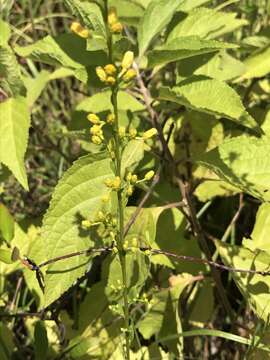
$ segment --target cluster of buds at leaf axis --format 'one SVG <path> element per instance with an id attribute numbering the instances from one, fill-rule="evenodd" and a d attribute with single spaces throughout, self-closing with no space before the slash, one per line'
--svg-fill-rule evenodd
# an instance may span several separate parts
<path id="1" fill-rule="evenodd" d="M 110 32 L 114 34 L 121 33 L 123 30 L 123 26 L 121 22 L 119 21 L 116 8 L 114 7 L 110 7 L 108 13 L 108 24 Z"/>
<path id="2" fill-rule="evenodd" d="M 78 22 L 72 22 L 71 27 L 70 25 L 70 30 L 73 32 L 77 35 L 81 37 L 86 39 L 87 38 L 91 35 L 90 34 L 89 30 L 85 28 Z"/>

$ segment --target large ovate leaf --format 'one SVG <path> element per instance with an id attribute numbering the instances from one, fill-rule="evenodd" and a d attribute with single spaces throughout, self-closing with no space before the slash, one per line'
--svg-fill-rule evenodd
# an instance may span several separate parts
<path id="1" fill-rule="evenodd" d="M 76 106 L 76 111 L 81 111 L 98 113 L 103 111 L 112 110 L 113 108 L 111 102 L 111 91 L 103 91 L 85 99 Z M 140 111 L 144 110 L 144 105 L 141 103 L 134 97 L 128 93 L 123 91 L 118 91 L 118 109 L 121 110 Z"/>
<path id="2" fill-rule="evenodd" d="M 254 274 L 246 274 L 233 271 L 231 273 L 234 280 L 247 302 L 251 307 L 257 316 L 263 320 L 268 321 L 270 310 L 270 296 L 269 292 L 270 282 L 270 277 Z M 239 269 L 263 271 L 269 269 L 270 257 L 266 252 L 260 251 L 255 252 L 245 248 L 244 247 L 232 246 L 216 241 L 215 243 L 218 251 L 222 259 L 227 266 Z"/>
<path id="3" fill-rule="evenodd" d="M 16 46 L 15 50 L 17 54 L 23 57 L 29 57 L 33 60 L 56 66 L 63 66 L 67 68 L 75 70 L 75 75 L 80 81 L 87 82 L 87 73 L 84 65 L 83 65 L 76 59 L 75 61 L 73 58 L 72 53 L 68 53 L 64 47 L 63 51 L 65 36 L 54 38 L 49 35 L 35 43 L 24 47 Z M 82 39 L 77 39 L 77 43 L 80 44 Z M 70 41 L 74 35 L 70 34 Z M 71 42 L 69 45 L 70 49 L 72 47 Z"/>
<path id="4" fill-rule="evenodd" d="M 236 19 L 236 13 L 220 12 L 213 9 L 203 8 L 197 8 L 193 10 L 186 16 L 183 14 L 180 18 L 178 23 L 173 29 L 170 33 L 168 37 L 168 41 L 172 40 L 179 37 L 188 36 L 194 35 L 203 38 L 213 39 L 232 31 L 242 26 L 247 24 L 247 21 L 243 19 Z"/>
<path id="5" fill-rule="evenodd" d="M 94 44 L 94 50 L 102 50 L 107 48 L 107 42 L 106 40 L 107 36 L 106 29 L 100 7 L 94 3 L 90 3 L 86 1 L 74 0 L 64 0 L 65 5 L 68 7 L 72 14 L 76 16 L 80 21 L 83 24 L 88 28 L 93 30 L 91 33 L 90 43 Z"/>
<path id="6" fill-rule="evenodd" d="M 248 79 L 254 78 L 258 78 L 262 77 L 266 75 L 270 72 L 270 47 L 267 47 L 257 52 L 249 57 L 244 61 L 244 63 L 246 67 L 246 71 L 243 75 L 243 78 Z"/>
<path id="7" fill-rule="evenodd" d="M 11 98 L 1 103 L 0 104 L 0 161 L 9 168 L 17 179 L 26 190 L 28 190 L 27 178 L 24 165 L 24 155 L 26 150 L 28 138 L 28 132 L 30 124 L 30 115 L 27 106 L 26 98 L 22 97 L 18 97 L 14 98 Z"/>
<path id="8" fill-rule="evenodd" d="M 260 133 L 260 131 L 256 122 L 248 113 L 245 109 L 238 94 L 230 86 L 225 83 L 215 79 L 211 79 L 203 76 L 194 76 L 182 81 L 171 89 L 166 87 L 161 88 L 159 96 L 160 99 L 175 102 L 189 108 L 221 117 L 225 117 L 242 125 L 253 129 Z"/>
<path id="9" fill-rule="evenodd" d="M 124 173 L 127 169 L 131 171 L 132 171 L 137 164 L 142 160 L 144 153 L 144 144 L 143 140 L 139 139 L 137 140 L 131 140 L 126 146 L 122 154 L 122 171 L 124 176 Z"/>
<path id="10" fill-rule="evenodd" d="M 229 44 L 220 42 L 213 40 L 209 40 L 201 39 L 196 36 L 184 36 L 182 37 L 174 38 L 173 40 L 168 42 L 162 46 L 156 48 L 149 53 L 149 61 L 148 66 L 151 67 L 158 65 L 165 64 L 170 62 L 179 60 L 195 56 L 201 54 L 215 52 L 221 49 L 232 48 L 236 46 Z"/>
<path id="11" fill-rule="evenodd" d="M 138 30 L 139 53 L 141 57 L 147 49 L 152 39 L 159 34 L 162 29 L 167 25 L 176 10 L 183 1 L 184 0 L 152 0 L 147 7 L 145 11 L 144 15 L 141 19 Z"/>
<path id="12" fill-rule="evenodd" d="M 270 160 L 268 155 L 270 150 L 270 145 L 269 138 L 265 137 L 260 138 L 250 137 L 244 135 L 226 141 L 222 144 L 207 153 L 201 157 L 200 164 L 215 172 L 220 178 L 263 201 L 270 201 Z"/>
<path id="13" fill-rule="evenodd" d="M 0 85 L 4 88 L 6 92 L 10 93 L 12 96 L 25 95 L 26 91 L 22 80 L 20 68 L 15 56 L 12 50 L 8 45 L 2 46 L 0 44 Z"/>
<path id="14" fill-rule="evenodd" d="M 49 209 L 44 219 L 42 230 L 42 237 L 48 259 L 74 252 L 86 249 L 94 245 L 97 240 L 97 235 L 83 230 L 81 223 L 82 219 L 96 220 L 97 213 L 104 205 L 101 198 L 108 193 L 108 189 L 104 183 L 105 179 L 113 177 L 111 162 L 104 153 L 81 157 L 65 174 L 56 187 L 50 205 Z M 85 273 L 89 263 L 89 257 L 82 255 L 51 264 L 48 268 L 45 279 L 45 306 L 49 305 L 65 291 L 80 277 Z"/>

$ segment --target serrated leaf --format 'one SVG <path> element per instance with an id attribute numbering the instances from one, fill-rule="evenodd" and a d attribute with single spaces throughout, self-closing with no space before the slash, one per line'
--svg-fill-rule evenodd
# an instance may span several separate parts
<path id="1" fill-rule="evenodd" d="M 26 91 L 22 80 L 20 68 L 15 56 L 12 50 L 8 45 L 4 46 L 0 46 L 0 85 L 9 93 L 13 96 L 25 95 Z"/>
<path id="2" fill-rule="evenodd" d="M 257 316 L 265 321 L 268 321 L 270 310 L 270 296 L 269 292 L 270 282 L 270 277 L 254 274 L 245 274 L 232 271 L 231 273 L 234 280 L 244 297 Z M 215 244 L 222 259 L 227 266 L 240 269 L 263 271 L 269 269 L 270 257 L 266 252 L 260 251 L 255 252 L 243 247 L 233 246 L 227 245 L 219 241 L 215 241 Z"/>
<path id="3" fill-rule="evenodd" d="M 249 23 L 245 20 L 236 18 L 237 14 L 236 13 L 220 12 L 214 9 L 204 8 L 196 8 L 189 13 L 187 17 L 182 17 L 177 25 L 173 29 L 170 33 L 168 37 L 168 41 L 172 40 L 179 37 L 195 35 L 204 38 L 212 39 L 218 37 L 234 30 Z"/>
<path id="4" fill-rule="evenodd" d="M 192 109 L 220 117 L 225 117 L 241 125 L 251 128 L 260 133 L 261 132 L 255 120 L 248 114 L 243 105 L 239 96 L 235 91 L 235 90 L 225 83 L 215 79 L 211 79 L 203 76 L 193 76 L 182 81 L 176 86 L 171 89 L 163 86 L 160 90 L 159 99 L 166 100 L 178 103 Z"/>
<path id="5" fill-rule="evenodd" d="M 270 47 L 267 47 L 257 52 L 246 59 L 244 62 L 245 65 L 247 70 L 246 71 L 243 75 L 244 80 L 245 79 L 258 78 L 263 77 L 269 73 L 270 71 Z"/>
<path id="6" fill-rule="evenodd" d="M 147 49 L 149 45 L 153 38 L 159 34 L 168 23 L 171 19 L 174 13 L 183 1 L 184 0 L 152 0 L 147 7 L 141 20 L 138 29 L 139 55 L 142 56 Z"/>
<path id="7" fill-rule="evenodd" d="M 48 259 L 74 252 L 87 249 L 95 244 L 97 240 L 97 235 L 83 230 L 81 226 L 81 219 L 85 219 L 95 220 L 98 212 L 104 205 L 101 198 L 108 193 L 108 189 L 104 183 L 104 180 L 113 176 L 111 165 L 111 160 L 107 158 L 105 153 L 100 153 L 83 157 L 76 161 L 59 182 L 55 189 L 49 209 L 44 219 L 42 230 L 42 236 Z M 55 300 L 75 282 L 80 277 L 85 273 L 89 263 L 89 257 L 82 255 L 51 264 L 48 268 L 45 278 L 45 306 L 47 306 Z"/>
<path id="8" fill-rule="evenodd" d="M 0 203 L 0 232 L 4 239 L 8 242 L 9 242 L 13 239 L 14 235 L 14 220 L 12 216 L 8 210 L 6 206 L 3 205 L 5 204 Z"/>
<path id="9" fill-rule="evenodd" d="M 263 201 L 270 201 L 270 189 L 269 185 L 270 181 L 270 161 L 269 156 L 270 147 L 269 138 L 265 137 L 257 138 L 243 135 L 226 141 L 222 144 L 202 156 L 199 162 L 202 165 L 213 171 L 223 180 L 237 187 L 243 191 L 250 194 Z"/>
<path id="10" fill-rule="evenodd" d="M 7 45 L 9 39 L 11 34 L 11 32 L 9 24 L 1 19 L 0 20 L 0 46 L 5 45 Z"/>
<path id="11" fill-rule="evenodd" d="M 75 70 L 75 75 L 80 81 L 87 82 L 87 72 L 84 66 L 80 63 L 72 58 L 67 52 L 62 49 L 61 44 L 62 46 L 61 39 L 65 39 L 65 37 L 54 38 L 49 35 L 44 38 L 40 40 L 35 43 L 24 47 L 16 46 L 14 49 L 19 56 L 25 57 L 29 57 L 34 60 L 42 62 L 47 64 L 59 66 L 63 66 L 67 68 Z M 80 39 L 78 39 L 78 44 L 80 44 Z"/>
<path id="12" fill-rule="evenodd" d="M 111 101 L 111 91 L 103 91 L 85 99 L 76 106 L 76 111 L 81 111 L 98 113 L 104 111 L 113 109 Z M 142 103 L 139 102 L 136 98 L 129 94 L 123 91 L 118 91 L 118 110 L 129 110 L 133 112 L 138 111 L 143 111 L 145 107 Z"/>
<path id="13" fill-rule="evenodd" d="M 26 190 L 28 190 L 27 178 L 24 165 L 24 155 L 26 150 L 28 137 L 28 132 L 30 125 L 30 115 L 27 106 L 26 98 L 22 97 L 18 97 L 14 98 L 11 98 L 1 103 L 0 104 L 0 161 L 9 168 L 17 179 Z"/>
<path id="14" fill-rule="evenodd" d="M 104 22 L 102 13 L 100 7 L 94 3 L 90 3 L 86 1 L 74 0 L 64 0 L 65 5 L 68 7 L 72 14 L 76 16 L 81 22 L 83 24 L 88 28 L 94 30 L 91 34 L 91 38 L 90 43 L 95 43 L 94 50 L 107 50 L 107 35 L 106 28 Z"/>
<path id="15" fill-rule="evenodd" d="M 185 36 L 181 37 L 175 38 L 173 40 L 168 42 L 162 46 L 156 48 L 149 53 L 148 57 L 149 61 L 148 66 L 153 67 L 157 65 L 163 65 L 170 62 L 179 60 L 195 56 L 201 54 L 209 53 L 219 51 L 220 49 L 233 48 L 236 46 L 234 45 L 220 42 L 213 40 L 209 40 L 201 39 L 196 36 Z"/>

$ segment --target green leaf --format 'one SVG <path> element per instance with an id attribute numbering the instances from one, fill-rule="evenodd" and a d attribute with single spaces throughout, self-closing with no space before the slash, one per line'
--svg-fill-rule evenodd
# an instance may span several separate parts
<path id="1" fill-rule="evenodd" d="M 245 65 L 247 70 L 246 71 L 243 75 L 244 80 L 245 79 L 258 78 L 263 77 L 269 73 L 270 71 L 270 47 L 267 47 L 257 52 L 246 59 L 244 62 Z"/>
<path id="2" fill-rule="evenodd" d="M 26 150 L 28 137 L 28 132 L 30 124 L 30 115 L 27 106 L 26 98 L 21 97 L 14 98 L 11 98 L 1 103 L 0 104 L 0 132 L 1 136 L 0 141 L 0 161 L 9 168 L 17 179 L 26 190 L 28 190 L 27 176 L 26 175 L 24 165 L 24 155 Z"/>
<path id="3" fill-rule="evenodd" d="M 7 45 L 8 42 L 11 34 L 11 32 L 9 24 L 1 19 L 0 20 L 0 46 L 5 45 Z"/>
<path id="4" fill-rule="evenodd" d="M 186 12 L 190 12 L 191 10 L 204 4 L 210 2 L 210 0 L 184 0 L 182 4 L 179 6 L 177 10 L 180 11 Z"/>
<path id="5" fill-rule="evenodd" d="M 90 3 L 86 1 L 74 0 L 64 0 L 65 5 L 68 7 L 72 14 L 78 18 L 87 28 L 92 29 L 90 43 L 95 43 L 95 50 L 100 50 L 107 49 L 107 35 L 106 28 L 104 22 L 102 13 L 100 7 L 94 3 Z"/>
<path id="6" fill-rule="evenodd" d="M 147 49 L 149 45 L 153 38 L 159 34 L 168 23 L 171 19 L 174 13 L 179 6 L 184 0 L 152 0 L 147 7 L 141 20 L 138 29 L 139 55 L 141 57 Z"/>
<path id="7" fill-rule="evenodd" d="M 76 106 L 76 111 L 81 111 L 98 113 L 104 111 L 108 110 L 112 110 L 111 97 L 111 91 L 103 91 L 85 99 Z M 124 91 L 119 91 L 118 96 L 118 110 L 129 110 L 133 112 L 138 111 L 143 111 L 145 107 L 143 104 L 139 102 L 136 98 Z"/>
<path id="8" fill-rule="evenodd" d="M 37 321 L 35 325 L 34 336 L 34 343 L 35 357 L 36 359 L 45 360 L 47 359 L 48 347 L 48 342 L 47 331 L 43 321 Z"/>
<path id="9" fill-rule="evenodd" d="M 0 261 L 5 263 L 8 264 L 12 264 L 13 262 L 11 258 L 12 254 L 12 251 L 9 249 L 0 249 Z"/>
<path id="10" fill-rule="evenodd" d="M 234 195 L 240 192 L 240 190 L 239 189 L 224 181 L 222 181 L 213 179 L 211 180 L 206 180 L 199 184 L 194 193 L 199 200 L 199 201 L 204 202 L 211 200 L 216 197 L 218 196 L 223 197 L 229 197 Z"/>
<path id="11" fill-rule="evenodd" d="M 0 46 L 0 85 L 9 93 L 13 96 L 21 95 L 25 95 L 26 91 L 22 80 L 20 68 L 15 56 L 12 50 L 8 45 L 4 46 Z"/>
<path id="12" fill-rule="evenodd" d="M 62 47 L 63 47 L 62 41 L 67 38 L 63 36 L 61 37 L 53 38 L 49 35 L 44 38 L 40 40 L 35 43 L 24 47 L 16 46 L 14 50 L 15 50 L 17 54 L 23 57 L 29 57 L 33 60 L 56 66 L 62 66 L 71 69 L 75 70 L 75 75 L 80 81 L 87 82 L 87 72 L 84 66 L 79 62 L 71 57 L 72 54 L 68 54 Z M 77 39 L 78 44 L 80 45 L 82 39 Z M 75 37 L 71 33 L 70 39 Z M 72 44 L 70 43 L 69 45 L 72 50 Z"/>
<path id="13" fill-rule="evenodd" d="M 105 153 L 101 153 L 83 157 L 76 161 L 59 182 L 55 189 L 49 209 L 43 221 L 42 236 L 48 259 L 74 252 L 87 249 L 97 243 L 97 236 L 95 232 L 84 231 L 81 226 L 82 219 L 96 220 L 97 213 L 104 205 L 101 198 L 108 193 L 108 189 L 104 183 L 105 179 L 112 177 L 111 160 L 107 158 Z M 55 300 L 65 291 L 80 277 L 85 273 L 89 263 L 89 256 L 80 255 L 66 260 L 53 263 L 48 268 L 45 278 L 45 306 L 47 306 Z"/>
<path id="14" fill-rule="evenodd" d="M 144 12 L 142 7 L 138 4 L 129 0 L 110 0 L 109 3 L 110 8 L 112 6 L 116 8 L 117 10 L 117 14 L 120 21 L 129 25 L 137 26 L 141 17 L 142 17 Z"/>
<path id="15" fill-rule="evenodd" d="M 160 99 L 174 102 L 196 110 L 220 117 L 225 117 L 237 123 L 255 130 L 261 132 L 255 120 L 247 112 L 244 107 L 238 94 L 230 86 L 225 83 L 215 79 L 211 79 L 203 76 L 194 76 L 182 81 L 176 86 L 171 89 L 164 87 L 161 88 L 159 96 Z"/>
<path id="16" fill-rule="evenodd" d="M 193 75 L 205 75 L 205 76 L 223 81 L 231 80 L 240 76 L 245 72 L 246 68 L 242 62 L 228 54 L 224 51 L 221 51 L 217 53 L 212 53 L 203 55 L 195 56 L 191 58 L 184 59 L 177 63 L 177 72 L 179 81 L 183 80 L 183 78 L 189 77 Z"/>
<path id="17" fill-rule="evenodd" d="M 258 317 L 267 322 L 270 312 L 270 296 L 269 292 L 270 280 L 269 276 L 265 276 L 254 274 L 253 275 L 240 273 L 233 271 L 231 274 L 236 284 L 246 300 Z M 268 254 L 262 251 L 256 252 L 250 250 L 243 247 L 232 246 L 224 244 L 219 241 L 215 241 L 217 249 L 225 264 L 230 267 L 241 269 L 263 271 L 269 269 L 270 257 Z"/>
<path id="18" fill-rule="evenodd" d="M 142 140 L 130 140 L 124 149 L 123 153 L 122 154 L 122 162 L 121 160 L 122 166 L 122 175 L 124 175 L 127 169 L 131 171 L 132 171 L 143 158 L 144 152 L 144 141 Z"/>
<path id="19" fill-rule="evenodd" d="M 0 203 L 0 231 L 4 239 L 8 242 L 9 242 L 13 239 L 14 235 L 14 220 L 12 216 L 9 212 L 6 206 L 3 205 L 5 204 Z"/>
<path id="20" fill-rule="evenodd" d="M 182 37 L 175 38 L 162 46 L 156 48 L 149 53 L 149 62 L 148 66 L 153 67 L 157 65 L 163 65 L 170 62 L 179 60 L 195 56 L 201 54 L 215 52 L 221 49 L 232 48 L 236 47 L 234 45 L 225 43 L 212 40 L 207 40 L 201 39 L 196 36 L 186 36 Z"/>
<path id="21" fill-rule="evenodd" d="M 197 8 L 193 10 L 185 17 L 184 14 L 180 18 L 178 23 L 173 29 L 168 36 L 168 41 L 171 41 L 176 38 L 187 36 L 198 36 L 204 38 L 213 39 L 232 31 L 244 25 L 248 24 L 247 20 L 241 19 L 236 19 L 237 13 L 221 12 L 217 11 L 213 9 L 205 8 Z"/>
<path id="22" fill-rule="evenodd" d="M 243 245 L 254 251 L 257 249 L 263 250 L 269 253 L 270 251 L 269 235 L 270 227 L 270 204 L 268 203 L 265 203 L 261 204 L 257 212 L 256 217 L 256 221 L 252 232 L 250 236 L 250 239 L 244 239 L 243 241 Z"/>
<path id="23" fill-rule="evenodd" d="M 269 138 L 265 137 L 260 138 L 250 137 L 244 135 L 226 141 L 221 145 L 205 154 L 201 157 L 200 164 L 215 172 L 221 179 L 258 198 L 263 201 L 270 201 L 270 162 L 268 154 L 269 154 L 270 148 Z"/>

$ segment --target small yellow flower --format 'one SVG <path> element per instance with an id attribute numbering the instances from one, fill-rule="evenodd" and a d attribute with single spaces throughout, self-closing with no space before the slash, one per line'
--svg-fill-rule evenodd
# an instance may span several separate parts
<path id="1" fill-rule="evenodd" d="M 131 186 L 128 186 L 127 191 L 127 195 L 130 196 L 132 195 L 134 190 L 133 186 L 129 185 Z"/>
<path id="2" fill-rule="evenodd" d="M 116 81 L 115 77 L 111 76 L 108 76 L 106 79 L 106 83 L 109 85 L 113 86 L 114 85 Z"/>
<path id="3" fill-rule="evenodd" d="M 109 124 L 113 124 L 115 120 L 115 115 L 113 113 L 109 113 L 111 114 L 108 114 L 106 118 L 106 122 Z"/>
<path id="4" fill-rule="evenodd" d="M 133 185 L 134 184 L 137 182 L 138 178 L 136 174 L 133 174 L 130 181 Z"/>
<path id="5" fill-rule="evenodd" d="M 100 119 L 97 115 L 93 113 L 89 113 L 87 116 L 87 118 L 90 122 L 94 124 L 98 124 L 100 123 Z"/>
<path id="6" fill-rule="evenodd" d="M 121 33 L 123 31 L 123 27 L 122 23 L 118 22 L 115 23 L 111 25 L 110 24 L 110 29 L 112 33 Z"/>
<path id="7" fill-rule="evenodd" d="M 98 137 L 100 136 L 94 135 L 91 137 L 91 140 L 94 144 L 99 145 L 102 143 L 102 138 Z"/>
<path id="8" fill-rule="evenodd" d="M 102 138 L 103 136 L 102 126 L 100 125 L 94 125 L 90 128 L 90 132 L 92 135 L 96 135 Z"/>
<path id="9" fill-rule="evenodd" d="M 130 128 L 129 131 L 129 135 L 131 139 L 134 139 L 135 138 L 137 134 L 137 130 L 134 128 Z"/>
<path id="10" fill-rule="evenodd" d="M 116 74 L 117 69 L 116 69 L 115 65 L 111 64 L 107 64 L 104 68 L 105 71 L 107 75 L 112 75 L 112 76 Z"/>
<path id="11" fill-rule="evenodd" d="M 128 51 L 124 54 L 121 65 L 123 69 L 128 69 L 132 66 L 134 59 L 134 53 L 132 51 Z"/>
<path id="12" fill-rule="evenodd" d="M 119 134 L 120 138 L 123 138 L 125 135 L 126 134 L 126 130 L 124 126 L 120 126 L 119 129 Z"/>
<path id="13" fill-rule="evenodd" d="M 90 228 L 91 226 L 91 222 L 88 220 L 82 220 L 81 225 L 85 228 Z"/>
<path id="14" fill-rule="evenodd" d="M 114 7 L 110 7 L 108 13 L 108 23 L 110 26 L 118 22 L 118 18 L 116 8 Z"/>
<path id="15" fill-rule="evenodd" d="M 126 177 L 126 179 L 129 183 L 130 182 L 132 178 L 132 174 L 133 173 L 129 172 Z"/>
<path id="16" fill-rule="evenodd" d="M 104 69 L 100 66 L 99 65 L 96 69 L 96 73 L 100 80 L 100 81 L 105 82 L 106 82 L 107 78 L 107 75 Z"/>
<path id="17" fill-rule="evenodd" d="M 121 186 L 121 180 L 119 176 L 117 176 L 113 179 L 112 184 L 112 188 L 115 190 L 119 190 Z"/>
<path id="18" fill-rule="evenodd" d="M 148 171 L 145 175 L 144 178 L 144 179 L 148 181 L 152 179 L 155 174 L 153 170 Z"/>
<path id="19" fill-rule="evenodd" d="M 133 69 L 129 69 L 123 76 L 124 83 L 125 81 L 126 83 L 131 81 L 132 80 L 136 77 L 136 71 Z"/>
<path id="20" fill-rule="evenodd" d="M 90 34 L 88 30 L 81 25 L 80 23 L 76 22 L 72 22 L 71 26 L 70 27 L 71 31 L 72 31 L 79 36 L 83 38 L 88 38 Z"/>
<path id="21" fill-rule="evenodd" d="M 123 245 L 123 249 L 126 250 L 128 249 L 129 245 L 127 240 L 125 240 Z"/>
<path id="22" fill-rule="evenodd" d="M 156 135 L 157 134 L 157 130 L 156 128 L 152 128 L 143 133 L 143 139 L 145 140 L 150 138 Z"/>
<path id="23" fill-rule="evenodd" d="M 134 237 L 133 239 L 132 237 L 131 243 L 133 247 L 137 247 L 138 245 L 138 241 L 136 237 Z"/>

